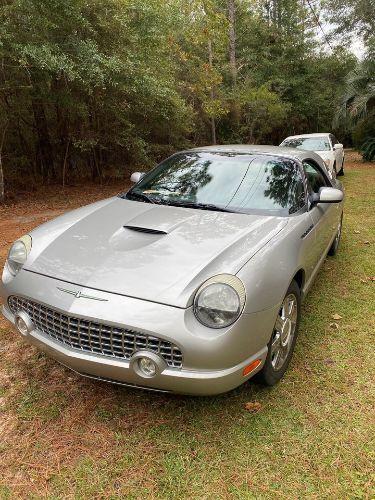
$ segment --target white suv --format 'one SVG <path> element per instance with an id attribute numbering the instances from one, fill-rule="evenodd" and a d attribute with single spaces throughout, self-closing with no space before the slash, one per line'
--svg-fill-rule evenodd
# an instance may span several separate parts
<path id="1" fill-rule="evenodd" d="M 334 177 L 337 175 L 344 175 L 344 152 L 343 145 L 337 140 L 333 134 L 329 133 L 314 133 L 312 134 L 307 134 L 290 136 L 283 140 L 280 146 L 287 147 L 291 147 L 303 150 L 313 151 L 322 157 L 331 176 Z"/>

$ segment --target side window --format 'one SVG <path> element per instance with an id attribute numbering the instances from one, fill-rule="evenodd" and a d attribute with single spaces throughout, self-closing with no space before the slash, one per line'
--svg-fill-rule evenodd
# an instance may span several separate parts
<path id="1" fill-rule="evenodd" d="M 332 147 L 336 144 L 338 144 L 338 140 L 336 139 L 334 135 L 331 134 L 330 137 L 332 143 Z"/>
<path id="2" fill-rule="evenodd" d="M 330 186 L 324 176 L 319 169 L 313 162 L 309 161 L 304 161 L 303 164 L 307 180 L 308 189 L 310 193 L 318 193 L 321 187 Z"/>

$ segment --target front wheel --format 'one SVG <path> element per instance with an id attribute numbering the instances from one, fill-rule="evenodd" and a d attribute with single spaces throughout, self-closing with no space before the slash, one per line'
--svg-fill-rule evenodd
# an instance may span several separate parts
<path id="1" fill-rule="evenodd" d="M 337 173 L 336 162 L 334 162 L 333 167 L 334 178 L 338 177 L 337 176 Z"/>
<path id="2" fill-rule="evenodd" d="M 335 238 L 328 252 L 328 255 L 333 256 L 337 253 L 341 239 L 342 229 L 343 218 L 343 214 L 342 214 Z"/>
<path id="3" fill-rule="evenodd" d="M 337 176 L 344 176 L 344 159 L 343 159 L 341 168 L 337 174 Z"/>
<path id="4" fill-rule="evenodd" d="M 257 378 L 262 383 L 269 386 L 273 386 L 282 378 L 288 367 L 293 353 L 296 341 L 300 319 L 301 293 L 300 289 L 297 283 L 293 280 L 289 287 L 281 306 L 268 347 L 268 354 L 264 365 Z"/>

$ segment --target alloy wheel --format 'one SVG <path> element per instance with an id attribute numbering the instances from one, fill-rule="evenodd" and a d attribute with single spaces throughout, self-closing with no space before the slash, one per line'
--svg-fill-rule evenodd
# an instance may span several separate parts
<path id="1" fill-rule="evenodd" d="M 296 296 L 293 294 L 289 294 L 285 298 L 280 309 L 278 317 L 275 324 L 271 345 L 271 363 L 274 370 L 277 371 L 281 369 L 287 359 L 293 343 L 296 327 L 298 315 L 298 304 Z"/>

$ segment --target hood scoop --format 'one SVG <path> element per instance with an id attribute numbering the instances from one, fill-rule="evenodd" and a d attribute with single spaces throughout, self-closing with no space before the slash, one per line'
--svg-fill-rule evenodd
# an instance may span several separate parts
<path id="1" fill-rule="evenodd" d="M 167 232 L 159 229 L 139 226 L 131 225 L 123 225 L 120 229 L 113 234 L 109 241 L 110 245 L 114 250 L 122 252 L 127 251 L 139 250 L 150 245 L 155 245 L 160 240 L 166 237 Z"/>
<path id="2" fill-rule="evenodd" d="M 137 226 L 129 225 L 124 225 L 123 227 L 126 229 L 128 229 L 136 232 L 149 234 L 158 235 L 164 235 L 169 234 L 165 231 L 151 228 Z"/>

